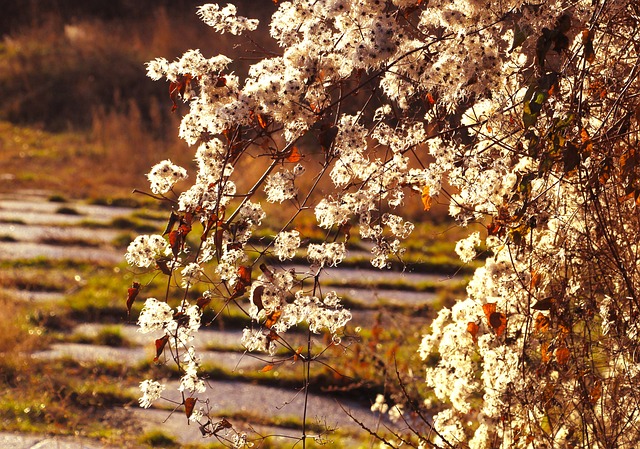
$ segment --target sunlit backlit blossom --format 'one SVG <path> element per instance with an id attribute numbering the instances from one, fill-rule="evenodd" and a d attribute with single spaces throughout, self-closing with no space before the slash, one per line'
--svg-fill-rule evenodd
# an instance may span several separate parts
<path id="1" fill-rule="evenodd" d="M 140 390 L 142 395 L 139 399 L 140 406 L 143 408 L 149 408 L 154 402 L 160 398 L 162 393 L 165 389 L 167 385 L 165 385 L 153 380 L 145 380 L 140 383 Z"/>
<path id="2" fill-rule="evenodd" d="M 152 265 L 158 257 L 163 257 L 171 255 L 171 249 L 165 238 L 159 235 L 140 235 L 134 239 L 134 241 L 129 244 L 125 258 L 127 262 L 131 265 L 139 267 L 148 267 Z"/>
<path id="3" fill-rule="evenodd" d="M 175 184 L 177 182 L 188 177 L 185 169 L 172 163 L 170 160 L 165 160 L 155 165 L 147 175 L 153 193 L 160 194 L 168 192 Z"/>

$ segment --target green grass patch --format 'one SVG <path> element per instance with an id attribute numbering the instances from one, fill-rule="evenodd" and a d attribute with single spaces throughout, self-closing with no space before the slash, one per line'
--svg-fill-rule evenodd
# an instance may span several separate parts
<path id="1" fill-rule="evenodd" d="M 25 225 L 26 225 L 26 222 L 24 220 L 20 219 L 14 219 L 4 218 L 0 218 L 0 223 L 5 224 Z"/>
<path id="2" fill-rule="evenodd" d="M 101 244 L 93 241 L 89 241 L 85 239 L 75 238 L 44 237 L 44 238 L 39 239 L 39 243 L 58 246 L 76 246 L 90 248 L 95 248 L 101 246 Z"/>
<path id="3" fill-rule="evenodd" d="M 178 441 L 173 437 L 167 434 L 161 430 L 152 430 L 147 432 L 139 438 L 139 442 L 153 448 L 176 448 L 180 447 Z"/>
<path id="4" fill-rule="evenodd" d="M 62 207 L 57 208 L 55 212 L 58 214 L 76 216 L 83 215 L 79 212 L 75 208 L 66 206 L 62 206 Z"/>
<path id="5" fill-rule="evenodd" d="M 54 195 L 50 195 L 47 200 L 50 202 L 59 203 L 67 203 L 68 201 L 63 195 L 57 194 L 52 194 Z"/>
<path id="6" fill-rule="evenodd" d="M 96 335 L 75 334 L 66 340 L 76 343 L 89 344 L 114 347 L 131 347 L 135 345 L 127 339 L 122 333 L 122 329 L 120 325 L 112 325 L 110 326 L 106 326 L 99 330 Z"/>
<path id="7" fill-rule="evenodd" d="M 7 266 L 0 269 L 0 287 L 29 291 L 54 292 L 63 292 L 74 288 L 77 284 L 76 277 L 79 271 L 62 268 L 58 269 L 53 269 L 37 267 L 25 267 Z"/>
<path id="8" fill-rule="evenodd" d="M 117 197 L 113 198 L 107 197 L 100 197 L 96 198 L 89 199 L 89 204 L 103 206 L 113 207 L 136 208 L 141 206 L 140 202 L 132 198 L 128 197 Z"/>
<path id="9" fill-rule="evenodd" d="M 139 233 L 150 233 L 159 232 L 159 229 L 157 225 L 142 221 L 126 217 L 116 217 L 111 221 L 109 226 L 118 229 L 125 229 L 135 231 Z"/>

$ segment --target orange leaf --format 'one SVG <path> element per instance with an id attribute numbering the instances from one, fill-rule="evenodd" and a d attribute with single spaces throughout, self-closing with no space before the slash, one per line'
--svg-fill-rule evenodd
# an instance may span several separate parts
<path id="1" fill-rule="evenodd" d="M 483 305 L 483 310 L 486 316 L 490 326 L 494 329 L 495 332 L 498 337 L 502 335 L 506 329 L 506 316 L 502 313 L 496 312 L 496 303 L 487 303 Z"/>
<path id="2" fill-rule="evenodd" d="M 301 155 L 297 147 L 295 146 L 294 146 L 291 151 L 289 156 L 286 158 L 287 162 L 295 163 L 300 161 L 301 159 Z"/>
<path id="3" fill-rule="evenodd" d="M 429 104 L 434 105 L 436 102 L 431 93 L 427 93 L 426 97 Z M 418 6 L 420 3 L 421 2 L 418 2 Z"/>
<path id="4" fill-rule="evenodd" d="M 584 56 L 587 62 L 592 63 L 595 61 L 595 53 L 593 45 L 593 33 L 587 29 L 582 30 L 582 40 L 584 47 Z"/>
<path id="5" fill-rule="evenodd" d="M 530 289 L 535 289 L 539 284 L 542 278 L 541 274 L 535 270 L 533 270 L 531 274 Z"/>
<path id="6" fill-rule="evenodd" d="M 269 329 L 274 325 L 275 325 L 278 320 L 282 314 L 281 310 L 276 310 L 268 316 L 266 320 L 264 325 Z"/>
<path id="7" fill-rule="evenodd" d="M 259 371 L 264 372 L 266 372 L 271 371 L 274 367 L 274 365 L 270 364 L 265 366 Z"/>
<path id="8" fill-rule="evenodd" d="M 549 349 L 549 345 L 548 342 L 543 342 L 541 346 L 541 358 L 543 363 L 547 363 L 550 359 Z"/>
<path id="9" fill-rule="evenodd" d="M 475 343 L 477 343 L 477 335 L 479 328 L 478 324 L 474 322 L 469 322 L 467 325 L 467 330 L 471 335 L 474 342 Z"/>
<path id="10" fill-rule="evenodd" d="M 583 127 L 580 132 L 581 139 L 583 146 L 583 151 L 587 153 L 591 153 L 593 149 L 593 144 L 587 130 Z"/>
<path id="11" fill-rule="evenodd" d="M 492 221 L 487 227 L 488 235 L 493 236 L 499 235 L 500 231 L 501 231 L 502 227 L 498 221 L 492 220 Z"/>
<path id="12" fill-rule="evenodd" d="M 536 331 L 541 332 L 543 333 L 549 331 L 550 321 L 548 317 L 540 313 L 538 313 L 535 319 L 535 323 L 534 327 Z"/>
<path id="13" fill-rule="evenodd" d="M 128 294 L 126 303 L 128 315 L 130 314 L 130 312 L 132 305 L 136 298 L 139 292 L 141 285 L 141 284 L 137 282 L 133 282 L 132 287 L 128 289 Z"/>
<path id="14" fill-rule="evenodd" d="M 246 266 L 240 266 L 238 269 L 238 274 L 239 278 L 235 286 L 231 299 L 237 298 L 241 296 L 246 292 L 246 288 L 251 285 L 251 269 Z"/>
<path id="15" fill-rule="evenodd" d="M 555 351 L 555 356 L 558 363 L 558 364 L 562 365 L 566 364 L 569 359 L 570 355 L 570 352 L 567 347 L 563 345 L 563 346 L 558 347 Z"/>
<path id="16" fill-rule="evenodd" d="M 246 287 L 247 286 L 251 284 L 251 270 L 249 267 L 245 266 L 240 266 L 238 269 L 238 274 L 239 278 L 238 282 L 244 283 Z"/>
<path id="17" fill-rule="evenodd" d="M 421 196 L 424 211 L 428 211 L 431 207 L 432 199 L 430 195 L 430 190 L 429 186 L 425 186 L 423 189 Z"/>
<path id="18" fill-rule="evenodd" d="M 482 307 L 486 317 L 488 321 L 489 320 L 492 313 L 496 312 L 496 303 L 487 303 L 482 306 Z"/>
<path id="19" fill-rule="evenodd" d="M 262 129 L 266 129 L 268 125 L 266 118 L 263 115 L 258 113 L 256 116 L 259 125 Z"/>
<path id="20" fill-rule="evenodd" d="M 196 399 L 192 397 L 189 397 L 184 400 L 185 409 L 185 413 L 188 419 L 191 415 L 192 415 L 194 407 L 196 403 Z"/>

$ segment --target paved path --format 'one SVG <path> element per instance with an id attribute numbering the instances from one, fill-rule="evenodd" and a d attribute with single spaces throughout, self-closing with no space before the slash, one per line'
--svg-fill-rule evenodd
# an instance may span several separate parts
<path id="1" fill-rule="evenodd" d="M 91 440 L 86 440 L 73 437 L 63 437 L 40 435 L 30 435 L 0 432 L 0 448 L 5 449 L 116 449 L 111 446 L 106 446 Z"/>

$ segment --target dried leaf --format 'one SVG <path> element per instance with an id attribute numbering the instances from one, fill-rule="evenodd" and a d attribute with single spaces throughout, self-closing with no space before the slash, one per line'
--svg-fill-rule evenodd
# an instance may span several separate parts
<path id="1" fill-rule="evenodd" d="M 191 397 L 184 399 L 185 413 L 188 419 L 192 415 L 194 407 L 196 403 L 196 398 Z"/>
<path id="2" fill-rule="evenodd" d="M 251 284 L 251 271 L 250 267 L 244 266 L 240 266 L 238 269 L 239 282 L 241 282 L 248 286 L 249 285 Z"/>
<path id="3" fill-rule="evenodd" d="M 238 269 L 238 279 L 233 292 L 231 299 L 237 298 L 241 296 L 245 293 L 247 288 L 251 285 L 251 269 L 246 266 L 240 266 Z"/>
<path id="4" fill-rule="evenodd" d="M 269 315 L 265 321 L 264 326 L 269 329 L 274 325 L 275 325 L 278 320 L 281 316 L 282 315 L 282 311 L 280 310 L 276 310 Z"/>
<path id="5" fill-rule="evenodd" d="M 562 365 L 566 364 L 569 359 L 570 355 L 570 352 L 567 347 L 563 345 L 563 346 L 558 347 L 555 351 L 555 357 L 558 363 L 558 364 Z"/>
<path id="6" fill-rule="evenodd" d="M 253 303 L 258 309 L 258 311 L 260 311 L 265 308 L 264 307 L 262 300 L 262 295 L 264 291 L 264 285 L 257 285 L 253 290 L 251 300 Z"/>
<path id="7" fill-rule="evenodd" d="M 351 223 L 347 222 L 340 224 L 338 231 L 338 234 L 342 233 L 345 237 L 345 242 L 348 242 L 351 236 L 350 232 L 352 227 Z"/>
<path id="8" fill-rule="evenodd" d="M 594 384 L 590 391 L 589 396 L 590 394 L 590 401 L 593 405 L 594 404 L 601 398 L 602 394 L 602 382 L 598 379 Z"/>
<path id="9" fill-rule="evenodd" d="M 156 263 L 157 266 L 163 274 L 169 276 L 173 273 L 171 269 L 168 265 L 169 259 L 162 258 L 157 260 Z"/>
<path id="10" fill-rule="evenodd" d="M 548 331 L 550 326 L 550 321 L 548 317 L 540 313 L 536 315 L 534 327 L 536 331 L 543 333 Z"/>
<path id="11" fill-rule="evenodd" d="M 196 303 L 197 307 L 201 310 L 202 310 L 211 303 L 211 298 L 208 296 L 201 296 L 197 299 Z"/>
<path id="12" fill-rule="evenodd" d="M 584 56 L 587 62 L 592 63 L 595 61 L 595 53 L 593 43 L 593 32 L 591 32 L 587 29 L 582 30 L 582 40 L 584 47 Z"/>
<path id="13" fill-rule="evenodd" d="M 216 254 L 217 254 L 219 258 L 222 254 L 222 246 L 224 234 L 224 229 L 220 228 L 216 230 L 214 237 L 214 243 L 216 250 Z"/>
<path id="14" fill-rule="evenodd" d="M 422 191 L 421 198 L 423 206 L 423 210 L 426 211 L 430 210 L 432 203 L 432 198 L 430 195 L 430 190 L 429 186 L 425 186 Z"/>
<path id="15" fill-rule="evenodd" d="M 130 314 L 131 308 L 140 290 L 141 284 L 138 282 L 133 282 L 132 287 L 128 289 L 128 294 L 126 304 L 128 316 Z"/>
<path id="16" fill-rule="evenodd" d="M 280 337 L 274 330 L 270 330 L 269 334 L 267 336 L 267 343 L 269 344 L 274 341 L 276 341 L 280 339 Z"/>
<path id="17" fill-rule="evenodd" d="M 491 328 L 493 328 L 495 332 L 498 337 L 504 333 L 506 329 L 506 316 L 502 313 L 496 311 L 496 303 L 487 303 L 483 305 L 483 310 L 486 316 L 488 322 Z"/>
<path id="18" fill-rule="evenodd" d="M 487 303 L 482 306 L 482 307 L 486 317 L 488 321 L 489 320 L 492 313 L 496 312 L 496 303 Z"/>
<path id="19" fill-rule="evenodd" d="M 186 90 L 190 85 L 192 77 L 189 73 L 184 75 L 180 75 L 176 81 L 170 83 L 169 90 L 170 98 L 172 102 L 172 107 L 171 111 L 174 112 L 177 108 L 177 100 L 179 96 L 183 96 Z"/>
<path id="20" fill-rule="evenodd" d="M 487 226 L 488 235 L 491 236 L 495 236 L 499 235 L 502 229 L 502 226 L 499 221 L 494 220 Z"/>
<path id="21" fill-rule="evenodd" d="M 531 274 L 530 289 L 535 289 L 539 284 L 542 278 L 542 274 L 535 270 L 533 270 Z"/>
<path id="22" fill-rule="evenodd" d="M 471 335 L 474 342 L 475 343 L 477 343 L 477 335 L 479 328 L 478 324 L 474 322 L 469 322 L 467 325 L 467 330 Z"/>
<path id="23" fill-rule="evenodd" d="M 489 317 L 489 322 L 495 331 L 496 335 L 499 337 L 505 332 L 506 328 L 506 317 L 503 313 L 495 312 Z"/>
<path id="24" fill-rule="evenodd" d="M 167 343 L 169 339 L 169 335 L 165 335 L 159 339 L 155 340 L 156 355 L 154 358 L 154 362 L 157 362 L 162 354 Z"/>
<path id="25" fill-rule="evenodd" d="M 178 214 L 173 211 L 172 210 L 169 220 L 165 229 L 162 235 L 166 235 L 170 233 L 173 229 L 176 223 L 179 221 L 180 217 Z"/>
<path id="26" fill-rule="evenodd" d="M 546 298 L 538 301 L 532 307 L 532 309 L 537 310 L 551 310 L 553 306 L 554 300 L 551 296 Z"/>
<path id="27" fill-rule="evenodd" d="M 297 147 L 295 146 L 294 146 L 291 151 L 289 155 L 286 159 L 287 162 L 294 163 L 299 162 L 301 159 L 301 155 Z"/>
<path id="28" fill-rule="evenodd" d="M 541 345 L 541 358 L 543 363 L 547 363 L 550 359 L 549 347 L 549 343 L 544 341 Z"/>
<path id="29" fill-rule="evenodd" d="M 330 124 L 323 124 L 318 135 L 318 140 L 320 144 L 324 151 L 328 151 L 331 147 L 337 135 L 338 131 L 338 127 Z"/>
<path id="30" fill-rule="evenodd" d="M 182 247 L 184 240 L 182 235 L 179 230 L 169 232 L 169 243 L 171 247 L 173 255 L 177 257 Z"/>
<path id="31" fill-rule="evenodd" d="M 256 118 L 259 125 L 262 129 L 266 129 L 268 127 L 268 123 L 267 118 L 263 115 L 258 113 L 257 115 L 256 113 Z"/>

